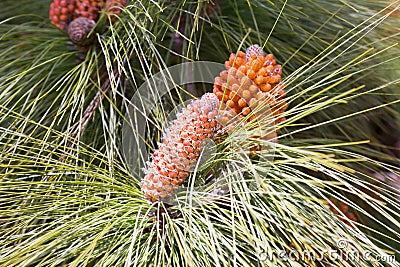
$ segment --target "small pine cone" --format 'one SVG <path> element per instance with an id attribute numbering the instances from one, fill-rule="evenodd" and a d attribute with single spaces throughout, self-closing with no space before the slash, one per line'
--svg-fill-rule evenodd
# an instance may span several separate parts
<path id="1" fill-rule="evenodd" d="M 50 7 L 49 16 L 52 24 L 56 26 L 62 30 L 66 31 L 68 27 L 68 25 L 71 21 L 73 17 L 73 11 L 74 13 L 76 3 L 75 0 L 54 0 L 50 5 Z"/>
<path id="2" fill-rule="evenodd" d="M 141 183 L 143 192 L 145 193 L 145 197 L 152 201 L 159 201 L 171 195 L 178 186 L 184 183 L 185 179 L 189 176 L 190 170 L 194 167 L 207 140 L 214 137 L 219 128 L 216 118 L 218 111 L 219 102 L 217 97 L 213 94 L 207 93 L 198 100 L 194 101 L 185 108 L 177 115 L 177 119 L 172 122 L 170 126 L 166 131 L 163 137 L 158 149 L 153 153 L 151 162 L 147 162 L 148 166 L 145 170 L 145 175 Z"/>
<path id="3" fill-rule="evenodd" d="M 92 20 L 84 17 L 74 19 L 69 25 L 68 28 L 68 34 L 71 40 L 76 44 L 83 46 L 87 45 L 93 42 L 94 37 L 93 33 L 90 38 L 88 36 L 91 30 L 95 27 L 96 23 Z"/>
<path id="4" fill-rule="evenodd" d="M 76 7 L 74 11 L 74 18 L 85 17 L 96 22 L 99 17 L 99 13 L 105 1 L 101 0 L 76 0 Z"/>

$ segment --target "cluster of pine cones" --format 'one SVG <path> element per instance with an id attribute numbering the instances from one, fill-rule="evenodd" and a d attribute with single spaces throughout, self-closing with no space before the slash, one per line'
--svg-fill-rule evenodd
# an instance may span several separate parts
<path id="1" fill-rule="evenodd" d="M 152 201 L 159 201 L 172 194 L 177 187 L 183 183 L 190 173 L 190 169 L 196 162 L 204 145 L 202 141 L 207 138 L 213 139 L 219 133 L 229 133 L 232 121 L 251 122 L 262 120 L 264 116 L 269 116 L 269 120 L 273 120 L 272 125 L 284 121 L 283 111 L 287 108 L 287 104 L 284 100 L 285 93 L 281 79 L 282 70 L 280 65 L 277 65 L 272 54 L 264 54 L 259 46 L 253 45 L 244 53 L 232 54 L 225 64 L 226 68 L 215 80 L 213 93 L 207 93 L 183 110 L 167 130 L 158 149 L 152 154 L 152 159 L 145 170 L 145 176 L 142 180 L 142 189 L 146 197 Z M 269 112 L 259 112 L 267 107 Z"/>
<path id="2" fill-rule="evenodd" d="M 67 31 L 72 41 L 79 45 L 85 45 L 91 41 L 86 37 L 94 27 L 101 13 L 107 13 L 111 16 L 117 16 L 121 11 L 120 7 L 127 5 L 126 0 L 54 0 L 50 6 L 49 16 L 52 24 L 64 31 Z"/>

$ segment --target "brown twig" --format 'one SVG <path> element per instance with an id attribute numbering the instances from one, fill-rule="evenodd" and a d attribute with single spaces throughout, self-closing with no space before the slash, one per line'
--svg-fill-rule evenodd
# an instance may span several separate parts
<path id="1" fill-rule="evenodd" d="M 106 93 L 109 91 L 111 86 L 110 77 L 107 77 L 105 81 L 102 85 L 100 89 L 93 98 L 83 113 L 83 116 L 68 129 L 68 134 L 69 140 L 66 146 L 68 148 L 72 148 L 78 139 L 82 134 L 85 130 L 90 120 L 102 102 L 105 97 Z M 113 78 L 115 79 L 121 76 L 121 74 L 116 67 L 113 73 Z M 65 159 L 65 155 L 59 160 L 64 161 Z"/>
<path id="2" fill-rule="evenodd" d="M 77 135 L 77 136 L 73 137 L 76 139 L 79 133 L 85 132 L 84 131 L 89 121 L 92 117 L 94 113 L 97 109 L 101 103 L 104 98 L 106 93 L 109 91 L 110 87 L 110 80 L 108 77 L 107 79 L 103 84 L 100 91 L 98 91 L 90 103 L 85 110 L 82 117 L 73 125 L 69 128 L 69 133 Z M 114 70 L 114 75 L 117 74 Z"/>

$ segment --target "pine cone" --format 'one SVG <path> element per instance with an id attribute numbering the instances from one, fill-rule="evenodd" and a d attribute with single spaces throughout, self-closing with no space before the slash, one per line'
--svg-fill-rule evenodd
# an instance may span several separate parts
<path id="1" fill-rule="evenodd" d="M 247 49 L 247 53 L 239 52 L 238 55 L 232 53 L 229 59 L 225 64 L 227 70 L 221 72 L 219 77 L 216 77 L 213 91 L 219 99 L 241 116 L 247 116 L 254 108 L 262 109 L 261 105 L 268 104 L 276 118 L 287 108 L 287 104 L 282 98 L 287 94 L 283 89 L 283 84 L 280 82 L 282 70 L 280 65 L 277 65 L 272 54 L 265 55 L 259 46 L 253 45 Z M 276 119 L 275 124 L 284 120 L 284 116 Z M 257 118 L 253 115 L 248 120 L 254 120 Z"/>
<path id="2" fill-rule="evenodd" d="M 71 21 L 73 17 L 73 13 L 75 9 L 75 0 L 54 0 L 50 5 L 50 7 L 49 16 L 52 24 L 56 26 L 62 30 L 66 31 L 68 27 L 68 25 Z"/>
<path id="3" fill-rule="evenodd" d="M 127 4 L 126 0 L 110 0 L 106 1 L 102 0 L 77 0 L 76 8 L 74 14 L 74 18 L 81 17 L 86 17 L 95 21 L 97 21 L 101 12 L 106 12 L 109 16 L 117 15 L 121 13 L 120 7 L 124 6 Z"/>
<path id="4" fill-rule="evenodd" d="M 96 22 L 98 19 L 101 12 L 106 12 L 112 16 L 121 13 L 121 9 L 119 7 L 125 6 L 127 4 L 126 0 L 110 0 L 106 1 L 102 0 L 55 0 L 50 4 L 50 9 L 49 16 L 52 24 L 65 31 L 67 31 L 68 27 L 72 20 L 82 17 L 87 18 Z"/>
<path id="5" fill-rule="evenodd" d="M 76 18 L 83 17 L 96 21 L 99 17 L 99 13 L 104 3 L 104 1 L 100 0 L 77 0 L 76 5 L 76 7 L 74 11 L 74 19 Z"/>
<path id="6" fill-rule="evenodd" d="M 94 37 L 93 33 L 89 38 L 88 36 L 91 31 L 95 26 L 96 22 L 92 20 L 85 17 L 75 18 L 69 25 L 68 28 L 68 34 L 71 40 L 76 44 L 83 46 L 87 45 L 93 42 Z"/>
<path id="7" fill-rule="evenodd" d="M 213 138 L 219 127 L 216 118 L 218 111 L 219 100 L 214 94 L 207 93 L 198 100 L 194 101 L 185 108 L 177 115 L 177 119 L 170 125 L 162 139 L 162 142 L 152 156 L 152 161 L 147 163 L 148 167 L 145 171 L 145 176 L 142 181 L 142 190 L 145 194 L 145 197 L 152 201 L 159 201 L 172 194 L 175 189 L 180 185 L 184 183 L 185 179 L 189 176 L 191 168 L 195 166 L 207 138 Z"/>
<path id="8" fill-rule="evenodd" d="M 287 107 L 287 103 L 284 100 L 286 93 L 283 89 L 283 83 L 281 83 L 281 77 L 282 69 L 280 65 L 277 65 L 272 54 L 265 54 L 258 45 L 251 45 L 245 52 L 239 52 L 237 55 L 232 53 L 228 61 L 224 62 L 227 69 L 223 71 L 215 79 L 213 92 L 224 105 L 220 111 L 221 115 L 221 124 L 226 125 L 225 129 L 229 134 L 231 127 L 229 126 L 245 118 L 249 122 L 257 122 L 260 124 L 271 123 L 272 126 L 286 119 L 281 115 Z M 257 137 L 267 140 L 274 140 L 277 134 L 268 132 Z M 236 121 L 232 119 L 236 117 Z M 254 150 L 260 150 L 255 148 Z"/>

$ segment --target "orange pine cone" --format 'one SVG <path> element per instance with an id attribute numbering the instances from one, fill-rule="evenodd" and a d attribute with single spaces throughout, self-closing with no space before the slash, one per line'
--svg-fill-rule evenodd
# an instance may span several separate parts
<path id="1" fill-rule="evenodd" d="M 106 1 L 102 0 L 54 0 L 50 5 L 50 9 L 49 16 L 52 24 L 65 31 L 67 31 L 68 27 L 72 20 L 83 17 L 92 20 L 96 22 L 99 17 L 101 12 L 106 12 L 110 15 L 118 15 L 121 11 L 120 7 L 124 6 L 127 4 L 126 0 L 110 0 Z"/>
<path id="2" fill-rule="evenodd" d="M 228 126 L 224 128 L 228 133 L 233 125 L 245 118 L 247 122 L 256 122 L 265 126 L 265 123 L 269 123 L 273 126 L 285 120 L 285 118 L 282 114 L 288 106 L 284 99 L 286 93 L 283 89 L 284 85 L 281 81 L 282 68 L 276 62 L 272 54 L 265 54 L 258 45 L 251 45 L 245 52 L 232 53 L 228 61 L 224 62 L 227 70 L 222 71 L 219 76 L 215 78 L 213 91 L 222 103 L 221 118 L 221 123 Z M 261 136 L 253 136 L 266 140 L 272 140 L 276 142 L 276 133 L 272 130 L 271 132 L 261 133 Z M 260 148 L 256 147 L 250 150 L 260 150 Z M 266 129 L 269 127 L 262 127 Z"/>
<path id="3" fill-rule="evenodd" d="M 75 0 L 54 0 L 50 5 L 50 7 L 49 16 L 52 24 L 56 26 L 62 30 L 66 31 L 68 27 L 68 24 L 72 21 L 73 17 L 73 13 L 75 9 Z"/>
<path id="4" fill-rule="evenodd" d="M 198 100 L 194 101 L 185 108 L 178 114 L 176 119 L 167 130 L 158 149 L 152 154 L 152 161 L 147 163 L 148 167 L 145 170 L 145 176 L 142 180 L 142 190 L 147 198 L 153 202 L 161 200 L 171 195 L 178 186 L 184 183 L 185 179 L 189 176 L 191 168 L 195 166 L 207 138 L 213 138 L 219 127 L 216 118 L 218 111 L 219 102 L 215 94 L 207 93 Z"/>
<path id="5" fill-rule="evenodd" d="M 76 3 L 76 7 L 73 15 L 74 19 L 79 17 L 83 17 L 87 18 L 91 20 L 97 21 L 101 7 L 104 5 L 103 0 L 77 0 Z"/>
<path id="6" fill-rule="evenodd" d="M 122 13 L 120 7 L 124 6 L 127 4 L 126 0 L 106 0 L 108 1 L 100 0 L 77 0 L 76 8 L 74 14 L 74 18 L 81 17 L 85 17 L 97 21 L 100 15 L 100 13 L 105 12 L 112 16 Z"/>
<path id="7" fill-rule="evenodd" d="M 224 62 L 227 70 L 221 72 L 219 77 L 216 78 L 213 91 L 220 100 L 236 111 L 236 113 L 242 116 L 247 116 L 250 112 L 256 108 L 260 110 L 264 106 L 268 105 L 276 119 L 275 124 L 285 120 L 281 115 L 287 107 L 287 103 L 284 100 L 286 93 L 283 89 L 283 85 L 281 81 L 282 68 L 276 62 L 272 54 L 264 54 L 258 45 L 253 45 L 246 49 L 246 53 L 240 51 L 237 55 L 232 53 L 228 61 Z M 256 118 L 250 116 L 248 120 L 253 120 Z"/>

